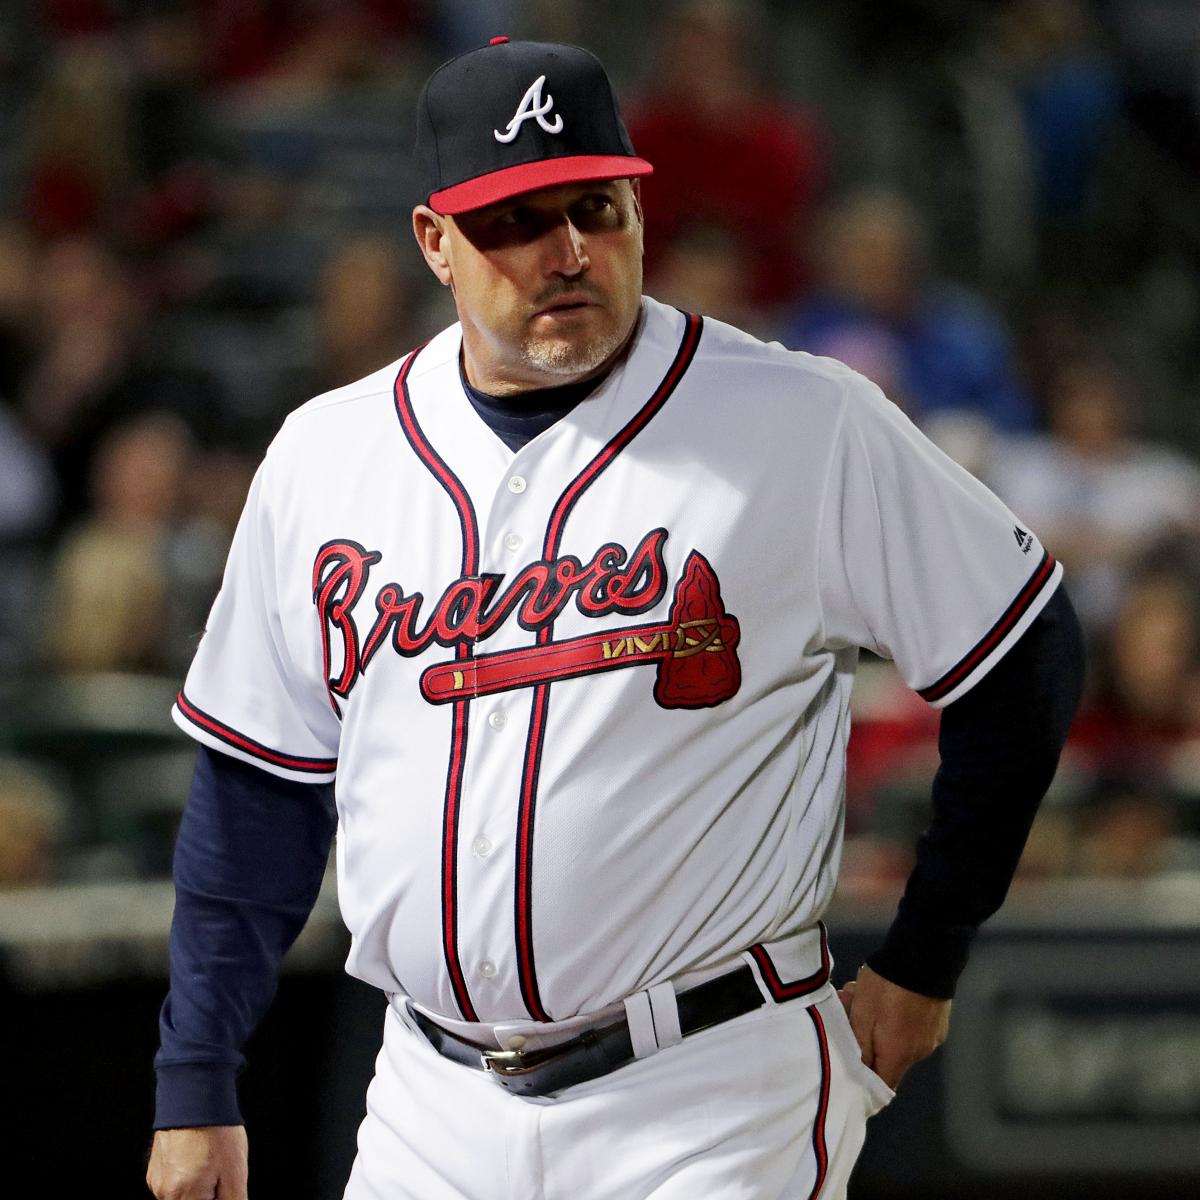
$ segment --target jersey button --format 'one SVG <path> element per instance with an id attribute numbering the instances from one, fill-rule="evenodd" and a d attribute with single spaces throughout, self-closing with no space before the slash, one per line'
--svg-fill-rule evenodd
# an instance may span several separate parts
<path id="1" fill-rule="evenodd" d="M 488 722 L 492 729 L 496 731 L 501 731 L 506 727 L 508 719 L 502 711 L 495 711 L 489 715 Z"/>
<path id="2" fill-rule="evenodd" d="M 490 960 L 485 959 L 479 965 L 479 972 L 482 977 L 490 979 L 494 977 L 497 969 L 495 964 Z"/>
<path id="3" fill-rule="evenodd" d="M 524 477 L 518 475 L 510 478 L 507 485 L 510 492 L 517 494 L 523 493 L 526 490 L 527 482 Z"/>
<path id="4" fill-rule="evenodd" d="M 493 848 L 493 844 L 486 836 L 479 836 L 473 840 L 472 847 L 473 853 L 480 858 L 485 858 L 490 854 Z"/>
<path id="5" fill-rule="evenodd" d="M 523 543 L 522 537 L 515 533 L 509 533 L 504 538 L 504 545 L 509 551 L 514 553 L 520 549 Z"/>

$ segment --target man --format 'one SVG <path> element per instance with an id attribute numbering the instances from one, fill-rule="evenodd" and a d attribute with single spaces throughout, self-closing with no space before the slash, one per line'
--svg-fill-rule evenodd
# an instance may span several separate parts
<path id="1" fill-rule="evenodd" d="M 870 1114 L 946 1033 L 950 1000 L 972 930 L 1000 903 L 1078 698 L 1079 634 L 1052 558 L 990 493 L 934 450 L 874 388 L 839 364 L 785 351 L 641 296 L 641 177 L 652 169 L 632 151 L 602 66 L 578 48 L 499 40 L 436 71 L 419 101 L 417 157 L 426 185 L 412 225 L 428 267 L 453 291 L 460 322 L 381 372 L 308 403 L 286 422 L 253 485 L 219 597 L 175 715 L 203 745 L 176 856 L 177 901 L 149 1184 L 161 1200 L 245 1196 L 246 1144 L 233 1085 L 243 1040 L 269 1001 L 279 960 L 310 909 L 334 827 L 329 784 L 337 774 L 339 900 L 354 940 L 347 968 L 388 994 L 386 1029 L 347 1198 L 842 1196 Z M 860 645 L 894 658 L 909 683 L 945 710 L 935 818 L 900 913 L 882 949 L 838 998 L 821 916 L 837 879 L 848 695 Z"/>

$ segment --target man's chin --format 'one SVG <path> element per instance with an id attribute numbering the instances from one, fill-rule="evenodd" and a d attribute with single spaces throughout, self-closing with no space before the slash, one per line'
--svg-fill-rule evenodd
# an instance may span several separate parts
<path id="1" fill-rule="evenodd" d="M 597 369 L 618 349 L 623 339 L 610 334 L 606 336 L 591 336 L 587 338 L 553 337 L 531 339 L 526 343 L 524 356 L 528 365 L 541 373 L 558 377 L 580 376 Z"/>

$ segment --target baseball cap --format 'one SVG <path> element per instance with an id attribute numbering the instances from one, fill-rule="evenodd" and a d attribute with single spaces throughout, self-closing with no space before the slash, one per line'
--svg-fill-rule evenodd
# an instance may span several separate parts
<path id="1" fill-rule="evenodd" d="M 428 80 L 418 100 L 415 155 L 422 195 L 434 211 L 452 216 L 535 189 L 567 183 L 648 175 L 652 164 L 636 156 L 605 69 L 592 53 L 575 46 L 494 38 L 488 46 L 466 52 L 439 67 Z"/>

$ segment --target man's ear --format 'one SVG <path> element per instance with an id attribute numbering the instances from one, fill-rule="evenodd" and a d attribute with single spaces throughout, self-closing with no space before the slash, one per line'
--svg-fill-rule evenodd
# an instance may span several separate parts
<path id="1" fill-rule="evenodd" d="M 641 180 L 637 177 L 633 177 L 629 181 L 635 209 L 639 223 L 644 226 L 644 214 L 642 206 L 641 193 Z"/>
<path id="2" fill-rule="evenodd" d="M 452 270 L 446 251 L 446 240 L 447 230 L 446 219 L 424 204 L 413 208 L 412 219 L 413 232 L 427 265 L 444 286 L 452 286 Z"/>

